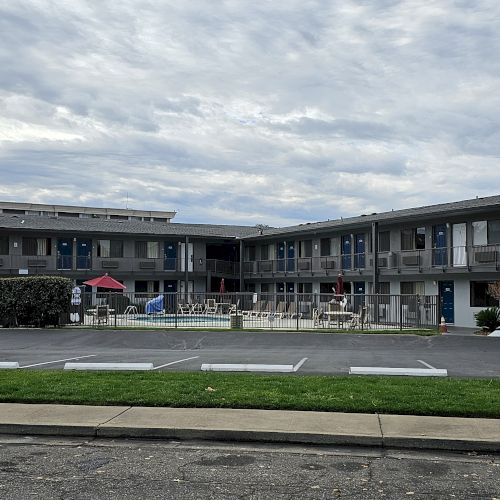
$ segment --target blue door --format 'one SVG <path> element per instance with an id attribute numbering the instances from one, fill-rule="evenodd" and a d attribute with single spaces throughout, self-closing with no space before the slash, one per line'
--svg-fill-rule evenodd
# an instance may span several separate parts
<path id="1" fill-rule="evenodd" d="M 342 246 L 341 250 L 342 254 L 342 269 L 346 270 L 350 270 L 352 266 L 351 265 L 351 239 L 350 235 L 343 235 L 341 241 Z"/>
<path id="2" fill-rule="evenodd" d="M 76 244 L 76 269 L 82 270 L 91 269 L 91 264 L 92 244 L 91 240 L 77 239 Z"/>
<path id="3" fill-rule="evenodd" d="M 277 257 L 278 261 L 278 271 L 280 272 L 284 272 L 285 270 L 285 242 L 280 242 L 278 245 Z"/>
<path id="4" fill-rule="evenodd" d="M 444 318 L 446 323 L 454 323 L 454 281 L 443 281 L 439 283 L 439 295 L 441 306 L 441 314 Z"/>
<path id="5" fill-rule="evenodd" d="M 353 306 L 354 312 L 359 312 L 360 307 L 365 304 L 364 303 L 365 287 L 365 282 L 355 282 L 353 283 L 354 293 L 354 302 Z"/>
<path id="6" fill-rule="evenodd" d="M 164 270 L 175 271 L 177 266 L 177 244 L 173 242 L 165 242 L 164 255 L 165 256 L 164 261 Z"/>
<path id="7" fill-rule="evenodd" d="M 294 242 L 288 242 L 287 245 L 287 271 L 290 272 L 294 272 L 295 270 L 295 255 Z"/>
<path id="8" fill-rule="evenodd" d="M 355 269 L 364 269 L 365 265 L 365 234 L 359 234 L 355 236 Z"/>
<path id="9" fill-rule="evenodd" d="M 443 266 L 447 265 L 447 251 L 446 224 L 441 224 L 433 227 L 433 266 Z"/>
<path id="10" fill-rule="evenodd" d="M 164 296 L 165 300 L 164 302 L 165 312 L 172 313 L 176 311 L 176 303 L 175 298 L 176 300 L 177 284 L 177 280 L 164 280 L 164 292 L 165 292 Z"/>
<path id="11" fill-rule="evenodd" d="M 65 238 L 63 239 L 58 239 L 57 250 L 57 268 L 63 270 L 71 270 L 73 266 L 72 267 L 73 255 L 73 240 L 70 238 Z"/>

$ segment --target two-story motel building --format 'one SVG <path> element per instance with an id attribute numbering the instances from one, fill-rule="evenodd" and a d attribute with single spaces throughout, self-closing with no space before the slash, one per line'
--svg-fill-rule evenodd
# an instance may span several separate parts
<path id="1" fill-rule="evenodd" d="M 0 276 L 55 274 L 71 277 L 78 283 L 107 272 L 125 284 L 130 292 L 170 292 L 181 291 L 208 292 L 216 290 L 223 277 L 228 291 L 250 291 L 260 293 L 331 293 L 339 272 L 343 274 L 347 293 L 360 293 L 439 295 L 446 322 L 461 326 L 475 326 L 474 313 L 487 306 L 498 304 L 487 293 L 487 284 L 500 279 L 500 195 L 463 201 L 279 228 L 201 224 L 174 223 L 175 212 L 168 212 L 1 202 L 0 207 Z"/>

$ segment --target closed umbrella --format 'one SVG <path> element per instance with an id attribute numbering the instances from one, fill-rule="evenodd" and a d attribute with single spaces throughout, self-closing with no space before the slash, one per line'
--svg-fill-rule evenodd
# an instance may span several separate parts
<path id="1" fill-rule="evenodd" d="M 344 294 L 344 285 L 343 278 L 342 274 L 339 274 L 337 278 L 336 293 L 338 297 L 339 295 L 339 300 Z"/>
<path id="2" fill-rule="evenodd" d="M 224 294 L 226 290 L 225 289 L 225 285 L 224 278 L 221 279 L 219 294 Z"/>

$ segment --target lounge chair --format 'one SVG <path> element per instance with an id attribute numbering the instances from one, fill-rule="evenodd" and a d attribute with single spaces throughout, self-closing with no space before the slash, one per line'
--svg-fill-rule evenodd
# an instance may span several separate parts
<path id="1" fill-rule="evenodd" d="M 202 304 L 197 302 L 191 305 L 190 312 L 193 314 L 200 314 L 204 313 L 205 310 L 205 306 Z"/>
<path id="2" fill-rule="evenodd" d="M 287 314 L 289 318 L 293 319 L 296 318 L 301 318 L 302 316 L 302 314 L 297 312 L 297 305 L 295 301 L 292 301 L 289 306 Z"/>
<path id="3" fill-rule="evenodd" d="M 262 300 L 258 300 L 255 304 L 253 309 L 250 314 L 250 316 L 255 317 L 261 317 L 263 311 L 265 311 L 267 306 L 267 301 Z"/>
<path id="4" fill-rule="evenodd" d="M 275 316 L 278 318 L 285 318 L 287 315 L 287 305 L 285 301 L 279 301 L 276 307 L 276 309 Z"/>
<path id="5" fill-rule="evenodd" d="M 259 317 L 264 318 L 266 318 L 273 314 L 273 301 L 267 301 L 269 302 L 264 302 L 265 305 L 264 306 L 260 313 Z"/>

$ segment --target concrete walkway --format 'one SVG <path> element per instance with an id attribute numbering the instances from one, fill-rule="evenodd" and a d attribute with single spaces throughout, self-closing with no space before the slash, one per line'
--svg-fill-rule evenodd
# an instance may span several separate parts
<path id="1" fill-rule="evenodd" d="M 355 445 L 389 447 L 456 450 L 500 451 L 500 419 L 483 419 L 318 412 L 192 408 L 168 408 L 31 404 L 15 404 L 1 403 L 0 408 L 0 434 L 10 434 L 128 438 L 197 439 L 231 441 L 276 442 L 339 445 Z"/>

